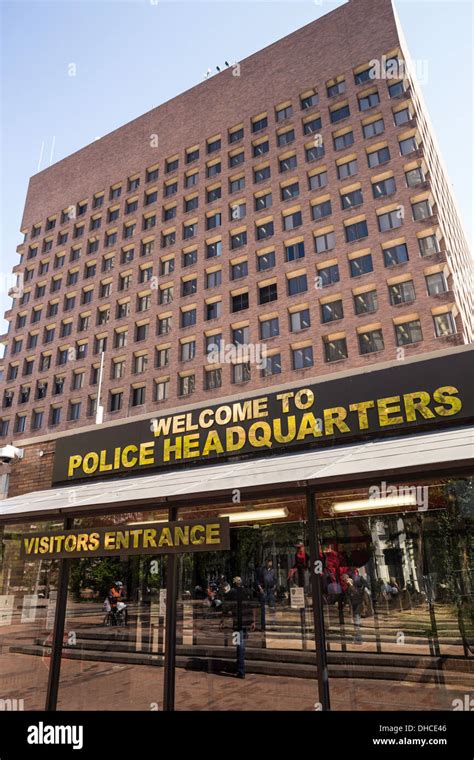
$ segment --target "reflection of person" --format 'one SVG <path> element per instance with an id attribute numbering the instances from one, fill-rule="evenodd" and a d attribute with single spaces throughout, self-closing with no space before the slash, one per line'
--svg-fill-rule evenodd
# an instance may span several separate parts
<path id="1" fill-rule="evenodd" d="M 261 606 L 261 615 L 262 629 L 265 628 L 265 606 L 268 605 L 271 613 L 275 614 L 276 599 L 275 601 L 276 581 L 276 574 L 273 565 L 272 559 L 270 557 L 265 560 L 265 565 L 257 568 L 256 575 L 256 583 L 257 591 Z"/>
<path id="2" fill-rule="evenodd" d="M 305 571 L 309 568 L 310 558 L 305 550 L 303 541 L 298 541 L 296 545 L 296 550 L 293 568 L 290 572 L 289 578 L 294 578 L 296 575 L 296 582 L 299 587 L 305 587 Z"/>
<path id="3" fill-rule="evenodd" d="M 118 602 L 123 601 L 124 597 L 124 587 L 122 581 L 115 581 L 111 587 L 108 594 L 108 600 L 110 605 L 110 609 L 115 618 L 117 614 L 117 609 Z M 126 606 L 124 608 L 124 621 L 126 625 L 128 621 L 128 614 Z"/>
<path id="4" fill-rule="evenodd" d="M 361 616 L 364 603 L 364 598 L 365 590 L 367 585 L 364 579 L 360 575 L 356 575 L 352 578 L 347 574 L 343 574 L 342 579 L 346 588 L 346 595 L 350 603 L 352 611 L 354 626 L 354 640 L 357 644 L 362 642 L 361 629 Z"/>
<path id="5" fill-rule="evenodd" d="M 242 585 L 242 579 L 237 575 L 233 580 L 233 586 L 225 597 L 224 614 L 228 614 L 232 617 L 233 633 L 233 640 L 236 645 L 237 665 L 237 672 L 236 674 L 238 678 L 245 678 L 245 642 L 249 631 L 254 631 L 256 626 L 256 610 L 249 593 Z M 223 627 L 223 620 L 221 624 Z"/>

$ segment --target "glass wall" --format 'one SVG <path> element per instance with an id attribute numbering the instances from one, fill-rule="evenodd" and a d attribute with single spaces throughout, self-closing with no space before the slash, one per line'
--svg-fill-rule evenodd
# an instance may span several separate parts
<path id="1" fill-rule="evenodd" d="M 58 570 L 58 562 L 53 560 L 33 560 L 20 558 L 20 542 L 23 535 L 40 531 L 61 529 L 62 522 L 42 522 L 5 525 L 1 527 L 0 601 L 0 710 L 43 710 L 45 706 L 50 658 L 50 650 L 56 605 Z"/>
<path id="2" fill-rule="evenodd" d="M 305 501 L 293 500 L 234 505 L 217 509 L 180 510 L 179 518 L 190 519 L 199 514 L 207 517 L 227 513 L 230 517 L 230 551 L 179 555 L 177 637 L 176 710 L 317 710 L 318 693 L 317 689 L 309 569 L 309 553 Z"/>
<path id="3" fill-rule="evenodd" d="M 161 710 L 163 706 L 163 671 L 165 646 L 166 590 L 167 555 L 124 557 L 99 557 L 92 559 L 78 559 L 70 561 L 70 573 L 58 701 L 58 710 Z M 87 528 L 111 525 L 143 525 L 148 522 L 167 521 L 167 514 L 154 512 L 113 515 L 106 517 L 76 520 L 74 526 Z"/>
<path id="4" fill-rule="evenodd" d="M 472 478 L 420 483 L 410 489 L 398 486 L 389 492 L 383 483 L 368 489 L 354 489 L 319 495 L 317 499 L 323 566 L 324 611 L 330 681 L 331 708 L 344 710 L 453 709 L 474 687 L 473 565 L 474 553 L 474 506 Z"/>
<path id="5" fill-rule="evenodd" d="M 378 484 L 370 488 L 349 487 L 317 494 L 318 534 L 331 708 L 354 710 L 453 710 L 474 692 L 474 498 L 472 477 L 412 482 L 410 486 Z M 178 519 L 230 516 L 230 548 L 226 551 L 177 554 L 176 710 L 319 710 L 309 555 L 309 534 L 305 498 L 294 496 L 210 506 L 178 509 Z M 148 555 L 71 560 L 58 701 L 58 710 L 163 710 L 168 557 Z M 6 525 L 3 530 L 0 584 L 0 708 L 39 710 L 45 706 L 58 580 L 58 561 L 23 560 L 19 556 L 22 534 L 62 528 L 62 521 Z M 143 524 L 169 519 L 166 511 L 76 518 L 74 527 Z"/>

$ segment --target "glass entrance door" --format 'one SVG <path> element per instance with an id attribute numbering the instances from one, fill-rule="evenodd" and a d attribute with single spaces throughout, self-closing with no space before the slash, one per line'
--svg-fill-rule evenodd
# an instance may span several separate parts
<path id="1" fill-rule="evenodd" d="M 425 709 L 451 709 L 474 688 L 473 663 L 474 647 L 473 624 L 473 562 L 474 554 L 472 480 L 420 484 L 419 499 L 402 511 L 386 506 L 387 497 L 371 504 L 364 491 L 344 492 L 318 497 L 319 525 L 324 570 L 323 574 L 324 610 L 332 709 L 370 710 Z"/>
<path id="2" fill-rule="evenodd" d="M 231 515 L 230 551 L 181 555 L 179 559 L 177 632 L 176 710 L 314 710 L 318 699 L 309 572 L 308 539 L 304 504 L 296 501 L 289 505 L 268 503 L 219 511 Z"/>

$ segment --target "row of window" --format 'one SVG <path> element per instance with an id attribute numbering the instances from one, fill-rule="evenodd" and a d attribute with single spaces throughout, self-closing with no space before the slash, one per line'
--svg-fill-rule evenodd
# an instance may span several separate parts
<path id="1" fill-rule="evenodd" d="M 335 263 L 327 266 L 317 267 L 317 272 L 315 286 L 321 289 L 340 282 L 339 264 Z M 389 285 L 390 302 L 393 306 L 415 300 L 415 292 L 413 282 L 408 274 L 403 284 L 405 293 L 401 301 L 397 295 L 401 284 Z M 427 295 L 439 295 L 448 291 L 448 287 L 444 274 L 441 270 L 425 275 Z M 373 271 L 371 253 L 360 258 L 349 260 L 351 276 L 357 276 Z M 403 263 L 408 260 L 405 243 L 397 246 L 392 250 L 384 251 L 386 266 L 392 266 L 396 263 Z M 258 286 L 258 301 L 260 305 L 278 300 L 277 282 L 274 283 Z M 308 287 L 306 273 L 288 278 L 287 295 L 294 295 L 306 291 Z M 222 300 L 204 304 L 204 318 L 208 320 L 221 316 Z M 136 312 L 147 312 L 153 305 L 151 293 L 136 296 Z M 108 324 L 111 318 L 111 307 L 107 306 L 96 310 L 95 326 L 102 326 Z M 79 314 L 77 325 L 77 332 L 88 331 L 93 325 L 92 313 Z M 116 303 L 115 319 L 121 319 L 131 314 L 131 300 Z M 197 292 L 197 278 L 181 282 L 181 296 L 191 295 Z M 206 275 L 206 284 L 208 288 L 220 285 L 222 270 L 217 270 Z M 43 345 L 53 342 L 56 336 L 56 325 L 49 325 L 43 329 Z M 58 337 L 66 337 L 72 334 L 74 326 L 72 318 L 61 323 Z M 39 345 L 40 334 L 39 331 L 28 334 L 25 345 L 27 351 Z M 14 338 L 11 347 L 11 355 L 18 355 L 23 349 L 23 337 Z M 173 298 L 172 287 L 160 291 L 160 303 L 170 303 Z M 238 268 L 238 278 L 248 275 L 247 261 L 233 265 Z M 182 313 L 186 321 L 182 326 L 188 326 L 188 319 L 195 320 L 196 310 L 186 310 Z M 232 297 L 231 306 L 232 311 L 243 309 L 233 307 L 242 305 L 241 294 Z M 16 326 L 23 327 L 26 323 L 26 315 L 19 315 Z M 124 335 L 123 329 L 119 328 L 119 335 Z M 297 244 L 296 251 L 300 249 L 301 244 Z M 163 292 L 167 297 L 163 300 Z"/>
<path id="2" fill-rule="evenodd" d="M 357 333 L 359 351 L 362 356 L 384 350 L 383 330 L 380 326 L 373 329 Z M 420 320 L 414 319 L 408 322 L 394 325 L 397 345 L 404 346 L 420 342 L 423 338 Z M 323 339 L 324 358 L 326 362 L 340 361 L 348 358 L 347 340 L 345 336 L 335 338 L 327 337 Z M 311 368 L 314 364 L 313 345 L 291 348 L 291 366 L 293 370 L 302 370 Z M 243 383 L 251 380 L 253 367 L 251 362 L 244 361 L 230 365 L 231 383 Z M 436 334 L 442 336 L 455 333 L 455 323 L 453 315 L 449 312 L 445 314 L 433 316 Z M 263 365 L 258 371 L 262 377 L 280 374 L 282 370 L 281 353 L 275 352 L 265 358 Z M 191 396 L 196 387 L 196 374 L 192 372 L 177 375 L 178 384 L 177 391 L 179 397 Z M 204 389 L 215 390 L 222 386 L 222 367 L 204 368 Z M 131 386 L 129 397 L 129 407 L 137 407 L 146 403 L 146 384 Z M 153 401 L 157 402 L 165 400 L 169 397 L 170 379 L 154 380 Z M 123 408 L 124 392 L 121 388 L 109 391 L 108 411 L 113 412 L 119 411 Z M 68 405 L 68 420 L 78 420 L 81 416 L 82 400 L 72 401 Z M 44 410 L 33 410 L 31 418 L 31 430 L 39 430 L 44 424 Z M 50 406 L 49 426 L 55 426 L 61 421 L 62 407 L 58 405 Z M 27 414 L 18 413 L 15 418 L 14 433 L 23 433 L 26 429 Z M 97 407 L 97 396 L 89 396 L 87 416 L 95 415 Z M 7 436 L 9 428 L 9 419 L 1 419 L 0 424 L 0 436 Z M 54 380 L 57 395 L 62 395 L 64 388 L 64 378 L 59 378 Z M 47 383 L 42 383 L 38 398 L 45 398 Z M 21 401 L 26 402 L 29 398 L 29 390 L 22 389 Z M 4 406 L 11 406 L 11 400 L 4 399 Z M 95 384 L 97 383 L 97 368 L 94 368 Z M 75 385 L 73 390 L 83 386 Z"/>
<path id="3" fill-rule="evenodd" d="M 354 253 L 348 260 L 349 274 L 354 278 L 374 272 L 373 256 L 371 252 Z M 382 247 L 384 267 L 389 268 L 407 263 L 409 256 L 406 242 Z M 318 281 L 317 287 L 326 287 L 340 281 L 340 271 L 338 262 L 316 265 Z M 420 255 L 429 256 L 440 252 L 439 240 L 435 234 L 429 234 L 418 238 Z M 336 245 L 336 234 L 332 231 L 314 237 L 315 251 L 320 254 L 332 251 Z M 301 240 L 284 246 L 284 256 L 286 263 L 302 260 L 305 256 L 305 241 Z M 288 274 L 287 294 L 292 295 L 306 291 L 308 287 L 306 274 Z M 272 249 L 257 254 L 257 271 L 264 272 L 272 270 L 276 265 L 276 252 Z M 160 306 L 173 303 L 175 289 L 173 283 L 163 283 L 154 288 L 158 290 L 157 302 Z M 248 258 L 230 264 L 230 276 L 233 282 L 247 277 L 249 273 Z M 186 297 L 198 293 L 198 277 L 192 275 L 181 279 L 180 297 Z M 135 312 L 147 312 L 153 305 L 152 288 L 136 296 Z M 222 268 L 205 273 L 204 287 L 208 290 L 222 285 Z M 115 320 L 131 315 L 131 299 L 124 298 L 115 304 Z M 95 321 L 95 325 L 105 325 L 110 321 L 112 314 L 110 304 L 98 308 Z M 132 285 L 133 276 L 131 272 L 119 276 L 118 292 L 127 292 Z M 80 315 L 77 327 L 79 332 L 88 330 L 92 325 L 92 315 L 88 312 Z M 62 312 L 67 313 L 76 308 L 77 294 L 65 295 Z M 210 320 L 221 307 L 221 301 L 205 304 L 205 318 Z M 95 288 L 82 289 L 80 306 L 92 304 Z M 112 293 L 112 281 L 99 284 L 99 299 L 109 298 Z M 58 299 L 49 303 L 46 310 L 46 319 L 59 315 L 60 304 Z M 152 282 L 152 266 L 139 270 L 139 282 L 144 284 Z M 60 337 L 70 335 L 73 330 L 73 317 L 62 322 Z M 32 309 L 29 323 L 38 324 L 43 317 L 43 306 Z M 55 335 L 55 326 L 46 326 L 42 343 L 53 342 Z M 27 325 L 28 314 L 19 312 L 15 326 L 18 331 Z M 248 307 L 248 292 L 246 298 L 247 306 L 240 306 L 246 299 L 232 297 L 231 306 L 233 311 Z M 22 338 L 15 338 L 12 344 L 12 354 L 19 353 L 23 348 Z M 32 348 L 38 344 L 39 333 L 35 332 L 30 335 L 26 348 Z M 212 244 L 214 256 L 221 256 L 222 242 Z M 259 289 L 259 303 L 266 303 L 266 292 L 265 287 Z M 19 301 L 23 305 L 28 304 L 30 293 L 26 292 Z M 192 257 L 192 264 L 197 261 L 197 250 L 183 255 Z M 274 296 L 268 300 L 277 300 L 276 282 L 271 286 Z M 173 272 L 174 266 L 167 266 L 166 274 Z M 360 232 L 363 223 L 356 224 Z M 35 297 L 41 297 L 41 293 L 37 292 Z"/>
<path id="4" fill-rule="evenodd" d="M 409 277 L 405 280 L 388 285 L 390 303 L 395 306 L 413 303 L 416 299 L 414 283 Z M 376 313 L 378 306 L 377 288 L 369 287 L 366 291 L 353 293 L 354 314 L 361 315 Z M 322 325 L 338 321 L 345 317 L 342 296 L 335 296 L 320 303 L 320 318 Z M 66 365 L 70 361 L 85 360 L 88 352 L 88 340 L 74 346 L 61 347 L 56 350 L 56 366 Z M 435 324 L 435 333 L 439 337 L 456 333 L 455 321 L 448 307 L 441 307 L 433 317 Z M 289 328 L 291 332 L 299 332 L 312 326 L 309 308 L 292 310 L 289 314 Z M 264 341 L 280 335 L 279 317 L 259 319 L 259 338 Z M 443 272 L 439 271 L 426 276 L 427 291 L 431 295 L 436 296 L 447 292 L 447 283 Z M 188 338 L 180 341 L 180 361 L 187 361 L 196 358 L 196 339 Z M 169 365 L 171 346 L 156 346 L 155 366 L 162 367 Z M 147 351 L 134 354 L 132 372 L 136 374 L 146 371 L 148 360 Z M 114 330 L 113 349 L 126 348 L 128 341 L 128 328 Z M 249 327 L 233 329 L 232 339 L 235 344 L 247 343 L 249 339 Z M 260 303 L 269 303 L 275 300 L 276 283 L 261 288 L 262 299 Z M 157 335 L 168 335 L 171 328 L 171 315 L 157 320 Z M 190 327 L 196 325 L 196 309 L 181 312 L 182 327 Z M 134 336 L 137 343 L 149 337 L 149 323 L 135 325 Z M 52 352 L 40 354 L 38 372 L 45 372 L 52 366 L 53 356 Z M 94 354 L 101 354 L 107 350 L 108 335 L 94 337 Z M 205 338 L 205 349 L 207 353 L 223 341 L 222 334 L 215 333 Z M 117 378 L 122 376 L 125 370 L 125 359 L 112 361 L 112 377 Z M 23 361 L 22 376 L 31 376 L 34 370 L 35 359 L 30 357 Z M 20 366 L 19 362 L 8 365 L 7 382 L 17 379 Z M 13 392 L 10 388 L 7 392 L 10 406 L 13 401 Z M 248 302 L 239 299 L 247 294 L 238 294 L 238 306 Z M 82 381 L 83 371 L 73 374 Z M 205 305 L 214 309 L 220 302 Z M 221 316 L 218 308 L 210 313 Z M 402 329 L 403 325 L 398 325 L 397 330 Z"/>
<path id="5" fill-rule="evenodd" d="M 306 146 L 306 160 L 311 161 L 324 155 L 324 142 L 319 132 L 322 126 L 320 117 L 316 116 L 303 122 L 303 135 L 318 134 L 319 139 Z M 379 114 L 371 118 L 361 125 L 364 138 L 371 138 L 384 132 L 385 128 L 383 117 Z M 88 201 L 81 202 L 62 211 L 60 217 L 61 225 L 85 216 L 88 210 Z M 332 134 L 333 146 L 336 151 L 347 148 L 355 142 L 352 128 Z M 394 124 L 399 127 L 413 119 L 409 105 L 393 109 Z M 293 143 L 296 138 L 294 128 L 289 127 L 277 135 L 277 147 L 286 147 Z M 264 156 L 270 151 L 269 138 L 263 138 L 252 145 L 252 158 L 258 158 Z M 206 177 L 211 178 L 220 174 L 222 170 L 221 158 L 208 162 L 206 169 Z M 162 194 L 166 198 L 178 193 L 178 178 L 165 181 Z M 237 167 L 245 161 L 245 155 L 242 149 L 229 154 L 228 168 Z M 349 106 L 345 105 L 331 113 L 331 122 L 334 123 L 350 115 Z M 156 187 L 146 191 L 143 200 L 145 206 L 155 203 L 159 197 Z M 124 211 L 126 215 L 137 211 L 139 204 L 138 196 L 126 200 Z M 185 175 L 185 187 L 190 188 L 198 183 L 199 174 L 197 170 Z M 107 208 L 107 223 L 115 222 L 120 216 L 120 206 Z M 279 163 L 279 168 L 282 173 L 295 166 L 291 157 L 282 156 Z M 92 212 L 104 206 L 104 192 L 93 195 Z M 118 183 L 110 189 L 110 201 L 118 201 L 122 192 L 122 184 Z M 86 227 L 85 221 L 74 224 L 73 238 L 83 237 Z M 98 229 L 102 221 L 102 214 L 93 214 L 89 222 L 90 230 Z M 128 179 L 128 193 L 138 190 L 140 183 L 140 176 Z M 49 233 L 56 227 L 57 217 L 53 215 L 47 219 L 45 234 Z M 50 251 L 53 245 L 53 237 L 48 235 L 43 242 L 43 251 Z M 62 229 L 58 235 L 57 244 L 62 245 L 67 242 L 68 232 Z M 158 167 L 147 171 L 147 182 L 158 178 Z M 32 239 L 41 235 L 41 224 L 32 227 Z M 254 174 L 254 182 L 263 181 L 266 177 L 257 169 Z M 29 248 L 29 256 L 33 257 L 39 246 L 34 245 Z M 178 158 L 172 163 L 175 171 L 178 167 Z M 231 180 L 229 190 L 234 193 Z M 192 210 L 192 198 L 191 209 L 184 206 L 185 211 Z M 212 202 L 213 197 L 212 192 L 208 201 Z M 372 107 L 376 104 L 371 96 Z M 165 208 L 162 219 L 166 219 Z M 401 151 L 408 149 L 401 145 Z"/>

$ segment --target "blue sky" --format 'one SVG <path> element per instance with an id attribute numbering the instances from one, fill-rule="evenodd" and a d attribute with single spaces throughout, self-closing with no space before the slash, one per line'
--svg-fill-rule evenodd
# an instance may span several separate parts
<path id="1" fill-rule="evenodd" d="M 201 81 L 206 70 L 227 61 L 239 60 L 343 4 L 324 0 L 249 0 L 185 1 L 175 0 L 34 0 L 0 0 L 1 26 L 1 181 L 0 318 L 11 303 L 5 292 L 5 276 L 19 259 L 15 249 L 21 238 L 19 230 L 29 177 L 37 172 L 41 153 L 41 169 L 53 163 Z M 428 63 L 428 80 L 422 88 L 468 235 L 472 241 L 473 111 L 472 102 L 473 80 L 472 52 L 473 0 L 395 0 L 412 57 Z M 75 64 L 76 76 L 69 76 L 70 64 Z"/>

